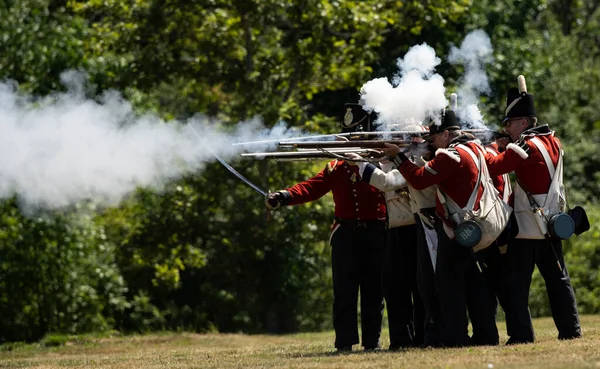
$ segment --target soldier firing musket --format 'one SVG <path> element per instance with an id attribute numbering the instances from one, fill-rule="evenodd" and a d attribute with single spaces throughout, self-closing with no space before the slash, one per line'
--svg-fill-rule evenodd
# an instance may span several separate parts
<path id="1" fill-rule="evenodd" d="M 268 209 L 277 209 L 283 206 L 293 206 L 316 201 L 331 191 L 335 205 L 333 226 L 329 241 L 331 245 L 332 276 L 334 293 L 333 314 L 333 324 L 335 332 L 335 348 L 341 352 L 352 351 L 354 345 L 360 342 L 365 350 L 376 350 L 380 348 L 380 339 L 384 305 L 381 287 L 381 269 L 383 264 L 386 221 L 386 204 L 384 194 L 360 179 L 357 166 L 348 162 L 341 152 L 342 159 L 334 158 L 316 175 L 305 181 L 269 194 L 265 203 Z M 342 126 L 344 130 L 354 129 L 361 125 L 369 126 L 373 117 L 358 104 L 348 103 L 344 107 L 345 114 Z M 359 314 L 361 318 L 361 341 L 357 327 Z M 291 154 L 307 155 L 307 152 L 287 152 Z M 359 313 L 357 307 L 359 292 L 361 308 Z M 354 148 L 341 150 L 356 150 L 356 144 L 349 142 Z"/>
<path id="2" fill-rule="evenodd" d="M 487 158 L 487 165 L 492 175 L 500 175 L 513 172 L 516 180 L 514 195 L 514 215 L 517 225 L 518 232 L 515 237 L 509 240 L 507 256 L 509 289 L 515 324 L 508 343 L 513 344 L 534 342 L 535 338 L 528 301 L 532 274 L 536 265 L 545 282 L 548 297 L 559 339 L 564 340 L 582 337 L 582 333 L 577 304 L 574 291 L 564 258 L 562 240 L 568 238 L 575 230 L 573 220 L 565 213 L 567 205 L 563 180 L 563 151 L 561 142 L 547 124 L 539 125 L 533 95 L 528 92 L 524 75 L 518 75 L 517 80 L 518 87 L 510 88 L 507 92 L 504 126 L 504 131 L 510 136 L 511 142 L 502 153 Z"/>

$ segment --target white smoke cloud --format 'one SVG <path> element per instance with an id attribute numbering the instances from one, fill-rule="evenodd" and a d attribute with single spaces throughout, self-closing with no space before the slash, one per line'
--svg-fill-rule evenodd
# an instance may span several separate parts
<path id="1" fill-rule="evenodd" d="M 383 124 L 385 129 L 391 125 L 395 125 L 394 129 L 404 129 L 401 127 L 421 122 L 428 116 L 437 115 L 448 103 L 445 94 L 444 80 L 439 74 L 435 73 L 435 68 L 442 61 L 436 55 L 434 49 L 426 44 L 422 44 L 411 47 L 403 58 L 399 58 L 397 62 L 399 73 L 393 79 L 391 84 L 386 78 L 379 78 L 366 82 L 361 89 L 361 101 L 364 105 L 365 110 L 379 112 L 379 122 Z"/>
<path id="2" fill-rule="evenodd" d="M 230 160 L 246 148 L 231 143 L 264 139 L 281 139 L 295 132 L 287 130 L 282 123 L 272 130 L 266 130 L 259 119 L 241 123 L 228 134 L 216 123 L 205 117 L 199 116 L 184 122 L 165 122 L 155 115 L 136 115 L 131 104 L 114 91 L 105 93 L 97 101 L 85 98 L 85 76 L 79 73 L 63 73 L 63 82 L 69 91 L 42 98 L 20 94 L 15 83 L 0 83 L 0 198 L 5 199 L 16 195 L 25 209 L 57 209 L 90 199 L 102 205 L 115 205 L 138 186 L 159 189 L 169 181 L 188 173 L 200 171 L 207 162 L 215 161 L 214 154 Z M 200 137 L 191 132 L 188 123 L 192 125 Z"/>
<path id="3" fill-rule="evenodd" d="M 472 128 L 485 128 L 484 118 L 478 107 L 479 99 L 480 95 L 490 95 L 490 90 L 489 81 L 485 70 L 485 66 L 493 61 L 493 49 L 489 36 L 482 30 L 476 30 L 469 33 L 462 42 L 459 48 L 452 47 L 447 60 L 452 64 L 462 64 L 465 70 L 464 74 L 459 80 L 460 85 L 457 90 L 458 98 L 458 107 L 457 114 L 461 120 L 462 124 Z"/>
<path id="4" fill-rule="evenodd" d="M 406 74 L 414 70 L 420 72 L 423 77 L 430 77 L 434 72 L 436 67 L 441 63 L 441 59 L 437 57 L 433 48 L 424 43 L 424 44 L 412 46 L 405 55 L 404 59 L 399 58 L 396 63 L 400 71 L 400 75 Z M 398 85 L 400 80 L 395 79 L 393 84 Z"/>

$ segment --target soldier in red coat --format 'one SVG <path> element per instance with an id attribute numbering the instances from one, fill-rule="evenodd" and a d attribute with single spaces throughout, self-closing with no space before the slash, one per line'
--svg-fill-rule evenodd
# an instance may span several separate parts
<path id="1" fill-rule="evenodd" d="M 381 281 L 385 239 L 386 219 L 386 200 L 383 193 L 360 179 L 358 167 L 341 160 L 335 160 L 328 163 L 326 167 L 313 178 L 286 189 L 271 193 L 266 201 L 266 206 L 272 209 L 282 206 L 297 205 L 317 200 L 326 194 L 332 192 L 335 205 L 335 212 L 330 241 L 332 249 L 332 266 L 334 297 L 333 314 L 333 323 L 336 335 L 335 346 L 339 351 L 352 351 L 352 345 L 359 343 L 357 324 L 357 312 L 358 294 L 360 289 L 361 311 L 362 345 L 366 350 L 379 349 L 384 305 Z M 354 104 L 346 104 L 350 109 L 345 116 L 345 126 L 351 126 L 353 121 L 360 121 L 368 118 L 360 105 Z"/>
<path id="2" fill-rule="evenodd" d="M 420 220 L 414 213 L 420 211 L 416 206 L 416 202 L 405 181 L 394 167 L 393 163 L 383 159 L 379 164 L 379 168 L 370 162 L 358 162 L 360 177 L 372 186 L 385 192 L 388 223 L 386 238 L 383 272 L 383 291 L 387 314 L 390 343 L 389 350 L 396 351 L 409 347 L 419 347 L 424 344 L 425 332 L 425 311 L 418 285 L 419 245 L 427 251 L 427 262 L 431 265 L 427 244 L 418 245 Z M 424 126 L 415 124 L 403 127 L 407 131 L 421 131 Z M 363 158 L 355 153 L 346 153 L 347 158 L 359 161 Z M 407 137 L 418 142 L 422 139 L 419 134 L 414 137 Z"/>
<path id="3" fill-rule="evenodd" d="M 535 337 L 528 305 L 528 299 L 533 270 L 536 264 L 545 281 L 553 318 L 559 333 L 558 339 L 567 339 L 582 337 L 575 295 L 563 257 L 561 239 L 550 235 L 546 220 L 563 209 L 566 202 L 562 188 L 562 151 L 560 142 L 548 125 L 538 126 L 533 96 L 527 92 L 524 77 L 519 76 L 519 89 L 513 88 L 508 91 L 507 106 L 505 113 L 504 129 L 514 142 L 508 145 L 504 153 L 496 156 L 487 156 L 488 167 L 492 175 L 499 175 L 514 171 L 517 179 L 514 194 L 514 213 L 518 226 L 518 233 L 513 241 L 509 243 L 507 252 L 509 269 L 510 299 L 516 318 L 516 327 L 507 344 L 534 342 Z M 536 208 L 543 209 L 536 213 Z"/>
<path id="4" fill-rule="evenodd" d="M 479 209 L 479 200 L 484 192 L 481 185 L 477 188 L 479 169 L 467 150 L 477 153 L 484 150 L 479 143 L 461 132 L 453 111 L 447 110 L 440 125 L 431 125 L 429 138 L 438 149 L 434 158 L 423 167 L 419 167 L 406 158 L 397 146 L 390 145 L 385 151 L 388 155 L 395 155 L 394 160 L 401 173 L 411 186 L 418 190 L 434 185 L 438 185 L 438 194 L 436 198 L 436 212 L 441 221 L 436 226 L 438 237 L 438 249 L 435 282 L 442 318 L 442 332 L 441 343 L 446 346 L 485 345 L 497 345 L 499 339 L 495 319 L 495 310 L 484 277 L 472 250 L 459 245 L 454 236 L 455 221 L 449 212 L 445 202 L 452 201 L 462 208 L 466 206 L 472 193 L 476 192 L 475 210 Z M 467 304 L 473 328 L 473 337 L 469 340 L 468 331 Z"/>

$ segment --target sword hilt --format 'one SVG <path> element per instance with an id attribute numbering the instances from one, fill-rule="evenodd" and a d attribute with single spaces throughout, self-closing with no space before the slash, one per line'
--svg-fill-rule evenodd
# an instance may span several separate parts
<path id="1" fill-rule="evenodd" d="M 271 219 L 271 209 L 267 206 L 265 206 L 266 210 L 266 222 L 268 223 Z M 269 191 L 268 189 L 268 193 L 266 198 L 264 199 L 268 199 L 268 195 L 272 194 L 271 193 L 270 189 Z"/>

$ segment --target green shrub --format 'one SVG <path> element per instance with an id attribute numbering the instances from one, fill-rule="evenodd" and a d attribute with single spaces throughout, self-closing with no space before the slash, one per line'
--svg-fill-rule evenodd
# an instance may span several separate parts
<path id="1" fill-rule="evenodd" d="M 125 296 L 126 287 L 114 260 L 114 246 L 106 240 L 103 229 L 93 223 L 91 218 L 79 211 L 65 214 L 46 214 L 42 218 L 23 217 L 14 200 L 0 202 L 0 291 L 0 342 L 38 340 L 49 332 L 74 334 L 84 332 L 108 330 L 114 326 L 116 316 L 128 306 Z"/>

